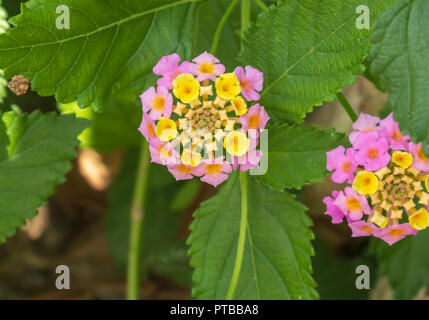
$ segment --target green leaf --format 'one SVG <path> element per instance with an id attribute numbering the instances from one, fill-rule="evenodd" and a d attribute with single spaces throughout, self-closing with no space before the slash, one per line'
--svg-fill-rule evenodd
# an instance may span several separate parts
<path id="1" fill-rule="evenodd" d="M 359 0 L 329 0 L 325 1 L 315 0 L 289 0 L 278 1 L 276 5 L 271 6 L 269 12 L 261 14 L 255 23 L 246 33 L 241 59 L 243 63 L 251 65 L 264 73 L 264 89 L 261 95 L 261 104 L 265 106 L 272 117 L 277 119 L 301 122 L 306 113 L 310 112 L 314 106 L 319 106 L 325 101 L 331 101 L 336 100 L 335 93 L 339 91 L 345 86 L 354 83 L 356 75 L 362 73 L 364 69 L 363 62 L 370 47 L 370 30 L 356 28 L 356 20 L 359 16 L 355 9 L 363 2 Z M 380 0 L 367 3 L 371 13 L 371 22 L 375 21 L 383 10 L 395 0 Z"/>
<path id="2" fill-rule="evenodd" d="M 12 106 L 13 110 L 3 113 L 2 119 L 7 128 L 7 134 L 10 142 L 7 146 L 7 149 L 9 157 L 13 155 L 17 145 L 22 136 L 25 132 L 27 128 L 27 115 L 23 114 L 20 109 L 16 106 Z"/>
<path id="3" fill-rule="evenodd" d="M 429 132 L 428 128 L 429 112 L 427 105 L 429 98 L 429 80 L 428 76 L 429 54 L 429 40 L 427 36 L 427 30 L 429 30 L 429 2 L 425 0 L 407 0 L 399 2 L 385 13 L 377 24 L 372 39 L 374 45 L 370 52 L 371 73 L 380 78 L 389 94 L 388 102 L 393 109 L 395 120 L 399 121 L 401 132 L 405 135 L 410 135 L 414 142 L 423 142 L 424 153 L 429 154 Z"/>
<path id="4" fill-rule="evenodd" d="M 37 212 L 37 208 L 44 204 L 49 196 L 53 194 L 55 186 L 65 181 L 65 175 L 71 168 L 71 161 L 76 155 L 75 148 L 78 144 L 77 135 L 88 125 L 88 121 L 81 119 L 77 119 L 70 115 L 58 117 L 55 113 L 43 114 L 37 111 L 26 117 L 26 128 L 24 133 L 20 132 L 20 137 L 10 157 L 4 158 L 4 139 L 0 138 L 2 153 L 0 159 L 0 242 L 5 241 L 6 237 L 13 235 L 17 227 L 24 224 L 26 219 L 32 218 Z M 5 126 L 0 126 L 0 137 L 4 135 Z M 10 134 L 15 137 L 15 132 Z M 22 129 L 21 125 L 18 129 Z"/>
<path id="5" fill-rule="evenodd" d="M 120 99 L 116 96 L 109 99 L 103 113 L 98 113 L 94 111 L 89 107 L 84 109 L 80 109 L 76 102 L 69 104 L 60 104 L 58 107 L 63 114 L 75 114 L 80 118 L 91 119 L 92 125 L 83 132 L 79 137 L 82 147 L 90 147 L 102 152 L 109 152 L 118 149 L 125 149 L 139 146 L 142 136 L 138 130 L 141 120 L 142 114 L 141 109 L 135 105 L 134 99 L 125 97 Z"/>
<path id="6" fill-rule="evenodd" d="M 379 265 L 379 276 L 387 276 L 395 292 L 395 299 L 412 299 L 422 287 L 429 288 L 429 253 L 428 249 L 429 237 L 429 228 L 421 231 L 415 236 L 409 236 L 402 240 L 391 246 L 382 241 L 377 239 L 373 240 L 372 249 L 376 252 Z"/>
<path id="7" fill-rule="evenodd" d="M 142 269 L 146 272 L 155 272 L 169 277 L 184 285 L 190 285 L 191 272 L 188 263 L 184 241 L 177 238 L 180 220 L 180 214 L 169 209 L 169 204 L 175 196 L 177 189 L 183 184 L 177 183 L 165 167 L 151 163 L 149 177 L 148 201 L 144 218 L 142 252 Z M 113 257 L 120 268 L 125 269 L 127 262 L 131 204 L 137 165 L 138 153 L 133 149 L 127 153 L 120 175 L 116 178 L 109 191 L 109 209 L 106 222 L 106 236 Z M 169 264 L 173 265 L 178 269 L 173 273 Z"/>
<path id="8" fill-rule="evenodd" d="M 111 93 L 122 92 L 132 93 L 136 98 L 155 78 L 151 70 L 162 55 L 176 52 L 185 56 L 190 55 L 192 39 L 193 19 L 197 5 L 195 0 L 160 0 L 146 1 L 124 0 L 120 2 L 107 0 L 88 1 L 74 0 L 31 0 L 22 4 L 22 13 L 9 20 L 15 27 L 0 37 L 0 68 L 4 68 L 6 77 L 11 77 L 16 74 L 22 74 L 32 80 L 32 89 L 44 96 L 55 94 L 58 102 L 67 104 L 77 100 L 81 108 L 92 105 L 95 110 L 102 110 Z M 70 9 L 70 29 L 57 29 L 56 21 L 60 14 L 55 13 L 58 5 L 67 5 Z"/>
<path id="9" fill-rule="evenodd" d="M 255 178 L 270 188 L 277 189 L 294 188 L 299 189 L 305 184 L 312 182 L 322 182 L 327 173 L 326 166 L 326 152 L 336 148 L 339 144 L 348 145 L 347 137 L 341 133 L 336 133 L 333 129 L 325 130 L 320 130 L 315 127 L 308 127 L 304 126 L 296 127 L 291 127 L 287 125 L 269 127 L 268 170 L 265 175 L 255 176 Z"/>
<path id="10" fill-rule="evenodd" d="M 317 298 L 317 293 L 314 289 L 315 283 L 311 276 L 312 269 L 310 256 L 314 254 L 310 241 L 314 236 L 310 229 L 311 221 L 305 214 L 306 207 L 297 201 L 290 193 L 269 191 L 249 177 L 248 201 L 248 222 L 242 267 L 234 298 L 239 299 L 308 299 Z M 225 299 L 230 283 L 236 256 L 240 223 L 240 205 L 241 197 L 238 176 L 235 171 L 218 194 L 201 204 L 201 208 L 194 213 L 195 219 L 191 225 L 192 232 L 188 239 L 190 246 L 191 265 L 195 268 L 193 276 L 193 297 L 200 299 Z"/>

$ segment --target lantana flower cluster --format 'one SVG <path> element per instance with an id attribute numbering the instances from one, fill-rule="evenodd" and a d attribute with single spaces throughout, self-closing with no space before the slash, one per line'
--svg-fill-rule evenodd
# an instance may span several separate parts
<path id="1" fill-rule="evenodd" d="M 143 110 L 143 118 L 139 129 L 149 143 L 152 162 L 166 165 L 177 180 L 192 179 L 195 175 L 205 182 L 216 186 L 227 179 L 229 173 L 239 167 L 242 172 L 254 168 L 258 168 L 262 152 L 258 147 L 258 137 L 270 118 L 263 107 L 256 103 L 249 107 L 250 102 L 259 100 L 259 93 L 263 87 L 263 73 L 250 66 L 238 67 L 232 72 L 226 73 L 225 68 L 215 56 L 205 52 L 191 61 L 182 61 L 178 54 L 163 56 L 153 69 L 154 74 L 162 77 L 157 80 L 157 87 L 151 87 L 140 96 Z"/>
<path id="2" fill-rule="evenodd" d="M 354 131 L 350 133 L 349 138 L 352 147 L 348 148 L 341 146 L 327 152 L 327 169 L 332 172 L 331 178 L 334 183 L 349 184 L 342 191 L 333 191 L 331 197 L 325 197 L 323 201 L 327 208 L 325 214 L 330 215 L 333 223 L 340 223 L 346 220 L 352 231 L 352 237 L 374 236 L 383 240 L 391 245 L 409 235 L 414 235 L 429 226 L 429 214 L 428 210 L 429 200 L 429 185 L 428 181 L 429 165 L 429 160 L 423 152 L 421 144 L 416 144 L 410 141 L 410 137 L 401 135 L 398 124 L 393 118 L 392 114 L 381 120 L 377 117 L 365 114 L 361 114 L 353 126 Z"/>

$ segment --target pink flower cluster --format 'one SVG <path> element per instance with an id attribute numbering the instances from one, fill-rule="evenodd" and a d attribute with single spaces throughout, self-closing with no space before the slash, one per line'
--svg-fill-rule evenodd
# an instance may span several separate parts
<path id="1" fill-rule="evenodd" d="M 239 168 L 243 171 L 258 167 L 262 152 L 258 148 L 258 138 L 270 118 L 264 108 L 257 103 L 247 108 L 248 103 L 259 99 L 259 93 L 263 87 L 263 73 L 250 66 L 238 67 L 231 73 L 225 73 L 225 67 L 211 54 L 205 52 L 191 61 L 182 61 L 178 54 L 173 54 L 162 57 L 152 70 L 160 77 L 157 81 L 157 87 L 151 87 L 141 95 L 143 117 L 139 130 L 149 143 L 152 162 L 165 165 L 177 180 L 191 179 L 195 176 L 207 183 L 217 186 L 228 178 L 228 174 Z"/>
<path id="2" fill-rule="evenodd" d="M 333 191 L 331 196 L 325 197 L 323 201 L 327 209 L 325 213 L 331 217 L 334 224 L 342 223 L 345 219 L 352 231 L 352 237 L 374 236 L 383 240 L 391 245 L 409 235 L 415 235 L 420 230 L 426 228 L 429 222 L 429 215 L 426 210 L 429 203 L 429 194 L 424 189 L 424 182 L 429 170 L 429 160 L 423 153 L 421 144 L 415 144 L 410 141 L 410 137 L 401 135 L 398 124 L 393 118 L 392 114 L 382 120 L 377 117 L 365 114 L 361 114 L 353 126 L 354 131 L 350 133 L 349 138 L 352 147 L 346 149 L 341 145 L 327 153 L 327 168 L 331 173 L 332 182 L 349 184 L 341 191 Z"/>

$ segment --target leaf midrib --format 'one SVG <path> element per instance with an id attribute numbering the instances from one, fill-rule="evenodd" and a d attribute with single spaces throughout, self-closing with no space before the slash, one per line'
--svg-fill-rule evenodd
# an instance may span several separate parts
<path id="1" fill-rule="evenodd" d="M 90 36 L 111 28 L 133 20 L 149 14 L 155 13 L 162 10 L 182 4 L 201 1 L 202 0 L 181 0 L 176 2 L 165 5 L 152 9 L 135 14 L 101 27 L 89 32 L 60 40 L 35 44 L 16 47 L 0 48 L 0 52 L 17 50 L 22 49 L 27 49 L 31 48 L 47 46 L 51 45 L 55 45 L 71 41 Z"/>

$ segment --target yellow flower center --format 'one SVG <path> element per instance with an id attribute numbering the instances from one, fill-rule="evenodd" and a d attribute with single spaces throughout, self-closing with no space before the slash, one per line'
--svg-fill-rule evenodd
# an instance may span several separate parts
<path id="1" fill-rule="evenodd" d="M 249 148 L 249 141 L 246 135 L 242 132 L 236 131 L 232 131 L 226 135 L 224 143 L 227 152 L 234 156 L 241 156 L 247 153 L 247 152 Z"/>
<path id="2" fill-rule="evenodd" d="M 203 73 L 208 73 L 210 74 L 214 72 L 214 65 L 211 63 L 204 63 L 200 65 L 200 71 Z"/>
<path id="3" fill-rule="evenodd" d="M 227 73 L 220 75 L 216 80 L 215 84 L 217 95 L 221 98 L 226 100 L 230 100 L 234 98 L 238 95 L 240 94 L 241 90 L 240 82 L 238 80 L 235 74 L 233 73 Z"/>
<path id="4" fill-rule="evenodd" d="M 347 204 L 348 209 L 354 211 L 352 210 L 357 210 L 361 209 L 361 206 L 359 200 L 355 198 L 348 198 L 346 202 Z"/>
<path id="5" fill-rule="evenodd" d="M 171 140 L 176 137 L 178 133 L 176 125 L 174 121 L 168 118 L 162 117 L 161 116 L 155 130 L 157 135 L 160 140 L 165 142 Z"/>
<path id="6" fill-rule="evenodd" d="M 200 90 L 200 85 L 199 81 L 195 79 L 193 75 L 189 74 L 181 74 L 177 76 L 173 82 L 173 91 L 174 95 L 184 103 L 190 103 L 194 101 L 198 98 Z"/>
<path id="7" fill-rule="evenodd" d="M 411 166 L 412 162 L 413 162 L 413 158 L 411 154 L 407 152 L 398 151 L 394 151 L 392 155 L 392 161 L 399 166 L 404 169 L 406 169 Z"/>
<path id="8" fill-rule="evenodd" d="M 244 100 L 242 97 L 236 97 L 231 100 L 231 102 L 234 108 L 236 115 L 239 116 L 244 114 L 248 111 L 246 102 Z"/>
<path id="9" fill-rule="evenodd" d="M 373 172 L 361 171 L 359 172 L 358 172 L 354 180 L 352 185 L 353 189 L 357 191 L 359 194 L 364 195 L 372 194 L 376 192 L 379 186 L 379 181 L 377 177 Z"/>
<path id="10" fill-rule="evenodd" d="M 422 230 L 429 226 L 429 213 L 426 209 L 422 208 L 421 209 L 410 216 L 409 217 L 409 222 L 412 228 L 419 230 Z"/>
<path id="11" fill-rule="evenodd" d="M 153 108 L 157 110 L 162 110 L 164 109 L 165 101 L 163 97 L 161 97 L 157 96 L 156 98 L 155 96 L 155 100 L 154 103 Z"/>

